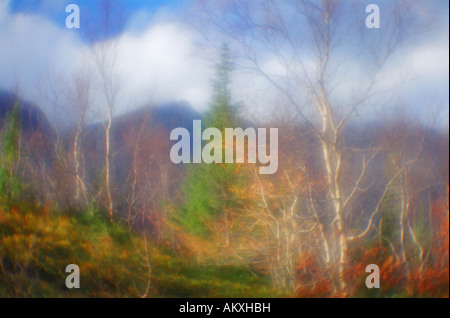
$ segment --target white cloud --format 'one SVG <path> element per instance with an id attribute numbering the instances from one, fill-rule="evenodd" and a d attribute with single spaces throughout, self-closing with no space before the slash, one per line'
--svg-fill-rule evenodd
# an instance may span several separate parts
<path id="1" fill-rule="evenodd" d="M 191 35 L 180 25 L 174 22 L 161 23 L 148 25 L 144 31 L 136 35 L 132 30 L 121 35 L 118 48 L 117 70 L 124 82 L 120 97 L 123 102 L 117 112 L 151 103 L 160 103 L 179 100 L 187 100 L 199 111 L 205 110 L 209 99 L 211 73 L 206 66 L 190 56 L 192 52 Z M 92 64 L 86 60 L 88 48 L 77 35 L 78 30 L 66 29 L 64 25 L 58 25 L 40 15 L 28 14 L 9 14 L 8 3 L 3 1 L 0 5 L 0 82 L 0 88 L 15 90 L 18 83 L 23 97 L 38 104 L 52 119 L 54 110 L 40 90 L 45 82 L 55 83 L 55 79 L 49 76 L 55 76 L 57 82 L 61 80 L 70 81 L 72 75 Z M 147 15 L 139 14 L 138 20 Z"/>
<path id="2" fill-rule="evenodd" d="M 0 88 L 13 90 L 18 89 L 26 98 L 36 102 L 43 102 L 39 97 L 40 93 L 38 88 L 47 75 L 53 70 L 57 70 L 60 72 L 71 72 L 76 63 L 80 42 L 74 34 L 58 27 L 48 20 L 38 15 L 20 14 L 16 14 L 12 15 L 8 14 L 7 6 L 2 8 L 2 15 L 0 19 L 0 65 L 1 72 L 0 79 Z"/>
<path id="3" fill-rule="evenodd" d="M 192 47 L 192 35 L 176 23 L 163 23 L 151 26 L 143 33 L 137 36 L 130 33 L 125 33 L 120 40 L 119 51 L 119 72 L 126 76 L 126 85 L 145 98 L 153 98 L 160 102 L 175 100 L 187 100 L 197 109 L 204 110 L 209 99 L 209 79 L 212 74 L 206 67 L 191 57 Z"/>
<path id="4" fill-rule="evenodd" d="M 408 63 L 420 76 L 424 76 L 428 79 L 441 80 L 449 75 L 449 59 L 448 61 L 449 54 L 448 45 L 443 45 L 439 43 L 434 43 L 428 46 L 419 47 L 410 55 Z"/>

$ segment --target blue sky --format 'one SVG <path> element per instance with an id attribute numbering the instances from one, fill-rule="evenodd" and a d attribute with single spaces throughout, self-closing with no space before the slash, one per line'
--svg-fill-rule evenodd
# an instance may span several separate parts
<path id="1" fill-rule="evenodd" d="M 99 5 L 99 1 L 87 0 L 13 0 L 11 3 L 11 8 L 12 12 L 39 13 L 46 15 L 55 20 L 58 20 L 65 15 L 59 9 L 68 5 L 69 4 L 78 4 L 81 10 L 88 10 L 94 14 L 98 12 Z M 154 12 L 164 6 L 175 7 L 179 6 L 183 0 L 117 0 L 118 3 L 132 12 L 142 10 L 144 9 L 150 12 Z"/>
<path id="2" fill-rule="evenodd" d="M 86 0 L 11 0 L 10 5 L 10 9 L 12 13 L 36 14 L 41 15 L 51 20 L 57 24 L 64 24 L 67 16 L 64 8 L 69 4 L 75 4 L 80 6 L 81 21 L 88 19 L 94 22 L 94 27 L 98 27 L 95 22 L 100 23 L 100 1 Z M 128 20 L 131 20 L 135 14 L 139 13 L 146 12 L 150 21 L 151 17 L 156 13 L 164 9 L 170 11 L 176 10 L 189 0 L 116 0 L 116 5 L 125 12 Z M 121 33 L 123 29 L 114 30 L 116 35 Z"/>

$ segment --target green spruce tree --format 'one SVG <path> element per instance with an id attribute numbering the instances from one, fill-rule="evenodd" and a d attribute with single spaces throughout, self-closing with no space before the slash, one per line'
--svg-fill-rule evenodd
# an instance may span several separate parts
<path id="1" fill-rule="evenodd" d="M 179 213 L 179 220 L 182 226 L 191 233 L 204 237 L 208 237 L 211 233 L 211 225 L 221 217 L 225 217 L 240 205 L 237 198 L 233 193 L 232 187 L 238 186 L 242 186 L 243 182 L 242 178 L 236 173 L 237 164 L 225 164 L 225 152 L 222 150 L 222 164 L 218 163 L 206 164 L 207 163 L 195 164 L 191 164 L 183 187 L 186 203 Z M 229 87 L 231 81 L 230 77 L 232 70 L 232 65 L 229 54 L 229 48 L 224 44 L 221 49 L 221 59 L 216 68 L 216 77 L 213 83 L 213 93 L 212 100 L 210 104 L 210 111 L 203 122 L 206 127 L 213 127 L 220 130 L 224 136 L 225 128 L 231 128 L 236 127 L 239 123 L 237 112 L 237 107 L 233 104 Z"/>
<path id="2" fill-rule="evenodd" d="M 0 208 L 10 208 L 11 203 L 12 203 L 18 199 L 22 189 L 22 183 L 16 172 L 16 164 L 20 154 L 19 144 L 20 134 L 20 104 L 16 103 L 14 107 L 7 117 L 4 131 L 1 136 L 0 167 Z"/>

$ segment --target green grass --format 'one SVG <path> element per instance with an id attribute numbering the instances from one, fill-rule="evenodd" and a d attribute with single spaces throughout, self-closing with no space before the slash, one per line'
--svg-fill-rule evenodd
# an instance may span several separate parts
<path id="1" fill-rule="evenodd" d="M 231 266 L 205 266 L 197 265 L 193 260 L 188 260 L 178 259 L 165 253 L 165 257 L 156 261 L 154 265 L 153 280 L 158 291 L 156 296 L 161 297 L 193 297 L 202 298 L 207 297 L 230 298 L 234 297 L 249 298 L 263 298 L 280 297 L 284 296 L 282 293 L 271 288 L 269 278 L 262 276 L 253 274 L 243 267 Z"/>

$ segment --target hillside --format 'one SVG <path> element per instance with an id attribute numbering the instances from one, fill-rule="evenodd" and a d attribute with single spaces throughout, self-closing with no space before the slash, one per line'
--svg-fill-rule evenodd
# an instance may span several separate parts
<path id="1" fill-rule="evenodd" d="M 57 134 L 38 107 L 20 99 L 20 122 L 10 115 L 17 97 L 3 92 L 0 102 L 1 115 L 0 206 L 0 296 L 7 297 L 319 297 L 343 297 L 335 285 L 337 243 L 333 207 L 323 156 L 323 142 L 299 122 L 274 120 L 265 127 L 279 127 L 278 150 L 278 172 L 273 175 L 258 175 L 253 164 L 197 164 L 175 165 L 170 160 L 170 131 L 177 126 L 192 130 L 192 120 L 204 118 L 185 103 L 175 103 L 154 107 L 143 107 L 114 118 L 111 134 L 111 199 L 114 213 L 108 214 L 108 196 L 105 190 L 105 123 L 85 124 L 74 147 L 75 129 L 68 126 L 64 133 Z M 343 217 L 348 227 L 345 232 L 347 242 L 345 270 L 340 278 L 348 284 L 348 295 L 359 297 L 448 297 L 448 133 L 426 127 L 418 123 L 399 120 L 346 125 L 337 144 L 342 156 L 339 168 L 344 207 L 350 206 Z M 64 268 L 69 264 L 79 264 L 84 289 L 73 291 L 64 287 Z M 206 116 L 221 126 L 239 117 L 233 109 L 219 102 Z M 366 264 L 378 264 L 384 274 L 382 288 L 378 290 L 366 289 Z"/>

